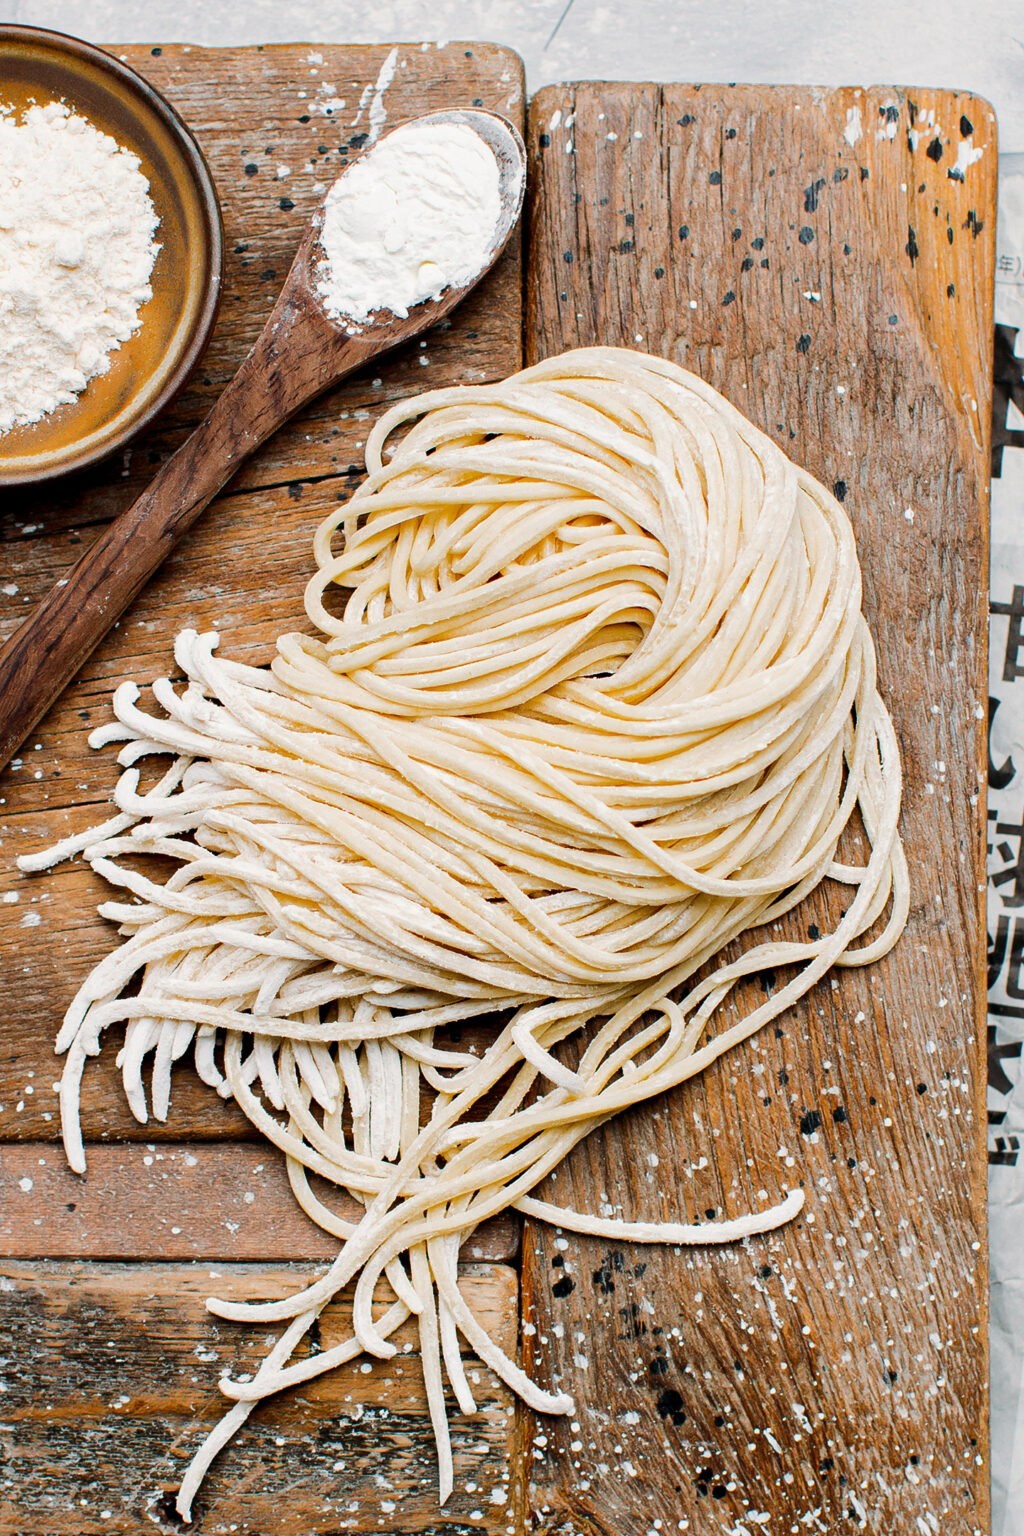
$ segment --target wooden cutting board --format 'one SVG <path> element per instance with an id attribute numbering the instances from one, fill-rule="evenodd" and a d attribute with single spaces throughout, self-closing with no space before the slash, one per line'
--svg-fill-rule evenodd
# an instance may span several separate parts
<path id="1" fill-rule="evenodd" d="M 581 1401 L 575 1424 L 545 1423 L 529 1498 L 548 1533 L 886 1532 L 886 1536 L 963 1536 L 988 1528 L 983 1024 L 984 840 L 988 469 L 996 155 L 994 118 L 986 103 L 950 92 L 592 85 L 543 89 L 529 107 L 532 178 L 526 319 L 527 361 L 585 343 L 636 345 L 677 360 L 708 379 L 843 500 L 855 523 L 883 690 L 898 726 L 906 777 L 903 826 L 912 879 L 912 916 L 902 941 L 882 964 L 827 979 L 800 1006 L 678 1093 L 590 1136 L 552 1183 L 551 1199 L 581 1210 L 610 1204 L 631 1219 L 689 1219 L 751 1210 L 799 1181 L 808 1194 L 804 1218 L 776 1235 L 726 1250 L 656 1251 L 567 1237 L 528 1224 L 524 1239 L 523 1303 L 533 1364 Z M 793 914 L 795 931 L 836 918 L 838 905 L 818 902 Z M 764 995 L 755 984 L 736 1003 L 743 1013 Z"/>
<path id="2" fill-rule="evenodd" d="M 300 621 L 313 532 L 323 514 L 358 483 L 369 422 L 385 405 L 428 386 L 503 378 L 521 364 L 521 253 L 514 247 L 450 322 L 319 400 L 282 430 L 215 502 L 0 780 L 0 894 L 0 950 L 4 957 L 0 1042 L 0 1258 L 0 1336 L 13 1339 L 2 1416 L 8 1479 L 0 1490 L 2 1536 L 130 1536 L 181 1529 L 170 1493 L 209 1423 L 224 1409 L 215 1377 L 232 1360 L 244 1371 L 264 1337 L 213 1322 L 201 1301 L 214 1287 L 255 1296 L 288 1289 L 337 1250 L 296 1208 L 279 1157 L 188 1071 L 177 1077 L 169 1123 L 140 1126 L 126 1112 L 111 1045 L 87 1075 L 83 1109 L 90 1172 L 84 1182 L 67 1173 L 58 1139 L 54 1028 L 77 982 L 112 945 L 112 931 L 94 912 L 103 884 L 79 864 L 29 882 L 13 870 L 14 855 L 102 817 L 117 773 L 113 755 L 88 750 L 87 731 L 106 717 L 115 681 L 167 674 L 174 634 L 184 625 L 223 628 L 232 652 L 267 660 L 275 635 Z M 363 47 L 294 46 L 223 50 L 133 47 L 116 50 L 171 98 L 195 132 L 211 165 L 223 206 L 228 264 L 216 334 L 188 390 L 129 454 L 73 481 L 6 498 L 0 508 L 0 621 L 7 635 L 104 522 L 130 501 L 213 402 L 264 323 L 312 209 L 366 133 L 376 82 L 394 71 L 381 100 L 389 124 L 443 106 L 481 104 L 523 124 L 522 63 L 507 49 L 469 44 Z M 482 1414 L 455 1425 L 458 1493 L 438 1512 L 433 1444 L 415 1356 L 348 1373 L 284 1397 L 253 1420 L 248 1440 L 221 1461 L 196 1504 L 200 1531 L 305 1536 L 351 1529 L 433 1533 L 505 1530 L 516 1421 L 507 1391 L 475 1363 Z M 478 1233 L 464 1256 L 463 1288 L 475 1311 L 515 1348 L 518 1229 L 507 1219 Z M 343 1302 L 321 1320 L 322 1343 L 344 1320 Z"/>
<path id="3" fill-rule="evenodd" d="M 697 368 L 846 499 L 858 531 L 884 686 L 899 725 L 908 776 L 905 827 L 915 880 L 911 929 L 886 965 L 842 976 L 696 1084 L 590 1138 L 555 1182 L 558 1199 L 644 1217 L 739 1213 L 803 1180 L 809 1205 L 799 1226 L 735 1249 L 655 1252 L 525 1230 L 521 1278 L 526 1362 L 577 1393 L 577 1418 L 531 1425 L 481 1367 L 483 1414 L 456 1422 L 458 1495 L 439 1514 L 416 1362 L 332 1379 L 263 1409 L 212 1476 L 198 1508 L 202 1532 L 545 1532 L 547 1536 L 849 1531 L 968 1533 L 986 1527 L 984 1190 L 980 1106 L 982 812 L 977 777 L 983 744 L 987 457 L 996 143 L 988 107 L 950 94 L 599 85 L 545 89 L 531 106 L 532 195 L 524 337 L 529 357 L 592 341 L 649 347 Z M 279 434 L 214 506 L 4 778 L 0 855 L 0 939 L 6 959 L 0 1070 L 0 1283 L 17 1343 L 3 1418 L 15 1479 L 0 1510 L 3 1536 L 177 1530 L 167 1496 L 196 1440 L 196 1421 L 220 1411 L 213 1378 L 222 1363 L 249 1360 L 251 1341 L 201 1310 L 211 1267 L 240 1295 L 281 1287 L 330 1248 L 294 1207 L 274 1154 L 195 1079 L 178 1078 L 169 1124 L 140 1127 L 126 1114 L 111 1049 L 86 1074 L 87 1184 L 65 1173 L 57 1138 L 52 1037 L 67 996 L 111 938 L 94 911 L 101 884 L 77 866 L 28 884 L 11 871 L 12 856 L 103 815 L 114 764 L 84 747 L 117 679 L 165 671 L 172 635 L 185 623 L 224 627 L 234 653 L 260 657 L 299 611 L 312 530 L 323 510 L 357 483 L 368 422 L 385 403 L 428 384 L 499 377 L 519 366 L 523 312 L 515 252 L 443 332 L 336 391 Z M 185 113 L 208 153 L 225 206 L 230 264 L 218 333 L 190 391 L 126 460 L 0 510 L 0 615 L 8 631 L 105 518 L 130 499 L 223 385 L 265 316 L 315 196 L 317 159 L 328 182 L 363 126 L 352 121 L 391 50 L 387 49 L 123 50 Z M 459 101 L 522 114 L 520 62 L 505 51 L 477 44 L 398 49 L 388 120 Z M 509 1341 L 516 1337 L 518 1233 L 507 1220 L 478 1235 L 463 1275 L 470 1302 Z"/>

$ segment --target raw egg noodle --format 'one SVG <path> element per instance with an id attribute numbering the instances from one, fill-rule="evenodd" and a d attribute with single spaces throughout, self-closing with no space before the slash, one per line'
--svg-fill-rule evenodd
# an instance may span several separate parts
<path id="1" fill-rule="evenodd" d="M 481 1327 L 457 1288 L 458 1248 L 481 1222 L 510 1206 L 573 1231 L 623 1240 L 708 1243 L 768 1230 L 800 1210 L 799 1190 L 771 1209 L 719 1224 L 621 1222 L 558 1208 L 530 1192 L 595 1125 L 693 1075 L 788 1008 L 834 965 L 865 965 L 890 949 L 907 919 L 907 871 L 897 831 L 901 771 L 892 723 L 879 695 L 851 524 L 839 503 L 709 386 L 666 360 L 601 347 L 557 356 L 498 384 L 435 390 L 387 411 L 367 440 L 367 482 L 319 527 L 305 609 L 317 634 L 283 635 L 268 671 L 217 657 L 215 634 L 181 633 L 174 654 L 185 685 L 156 681 L 152 710 L 129 681 L 114 693 L 115 722 L 93 733 L 93 745 L 122 741 L 116 818 L 22 863 L 39 870 L 79 850 L 124 897 L 101 906 L 124 939 L 79 988 L 60 1033 L 64 1142 L 73 1168 L 86 1166 L 77 1110 L 82 1069 L 111 1025 L 127 1026 L 119 1061 L 134 1114 L 167 1117 L 173 1064 L 190 1052 L 200 1075 L 282 1151 L 299 1205 L 341 1244 L 331 1268 L 292 1296 L 260 1305 L 210 1299 L 217 1316 L 284 1329 L 252 1380 L 220 1380 L 233 1405 L 196 1454 L 178 1496 L 185 1517 L 209 1463 L 262 1398 L 362 1354 L 388 1359 L 399 1324 L 416 1318 L 443 1501 L 453 1484 L 444 1377 L 463 1413 L 474 1408 L 459 1339 L 538 1412 L 570 1412 L 571 1398 L 539 1388 Z M 810 943 L 774 937 L 772 925 L 826 879 L 849 887 L 841 921 Z M 331 1350 L 295 1357 L 323 1306 L 353 1283 L 352 1336 Z M 715 1017 L 739 980 L 769 967 L 786 978 L 770 998 L 715 1033 Z M 458 1048 L 435 1030 L 477 1016 L 492 1016 L 492 1033 L 482 1055 Z M 344 1220 L 312 1189 L 310 1173 L 355 1196 L 364 1214 Z M 855 811 L 866 834 L 864 863 L 841 861 L 837 843 Z M 135 854 L 158 854 L 174 866 L 163 883 L 132 866 Z M 171 766 L 146 790 L 137 764 L 162 754 Z M 753 929 L 759 934 L 726 963 L 719 951 Z M 394 1299 L 373 1301 L 382 1278 Z"/>

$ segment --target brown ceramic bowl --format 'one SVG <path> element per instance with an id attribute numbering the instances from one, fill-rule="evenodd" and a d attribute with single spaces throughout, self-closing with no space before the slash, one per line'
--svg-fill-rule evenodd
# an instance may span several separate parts
<path id="1" fill-rule="evenodd" d="M 140 328 L 110 356 L 109 371 L 92 379 L 79 397 L 36 423 L 0 433 L 0 487 L 48 479 L 80 468 L 116 450 L 142 429 L 182 386 L 202 352 L 212 328 L 220 292 L 223 244 L 220 211 L 213 181 L 200 150 L 178 114 L 152 86 L 114 57 L 80 40 L 42 29 L 0 24 L 0 104 L 19 113 L 31 103 L 59 99 L 139 157 L 160 223 L 154 237 L 160 246 L 150 279 L 154 295 L 140 311 Z"/>

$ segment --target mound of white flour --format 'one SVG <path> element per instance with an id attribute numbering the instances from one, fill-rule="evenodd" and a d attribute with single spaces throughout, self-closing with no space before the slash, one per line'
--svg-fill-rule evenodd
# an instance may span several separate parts
<path id="1" fill-rule="evenodd" d="M 500 173 L 495 155 L 477 132 L 463 123 L 412 122 L 391 132 L 339 177 L 327 195 L 321 243 L 325 258 L 318 273 L 318 291 L 329 314 L 336 319 L 363 321 L 375 310 L 386 309 L 404 318 L 412 306 L 475 277 L 490 255 L 500 214 Z"/>
<path id="2" fill-rule="evenodd" d="M 11 112 L 0 113 L 0 433 L 39 420 L 80 393 L 91 378 L 108 370 L 111 353 L 138 328 L 140 307 L 151 297 L 150 276 L 159 247 L 153 240 L 158 221 L 138 158 L 60 102 L 31 106 L 20 120 Z"/>

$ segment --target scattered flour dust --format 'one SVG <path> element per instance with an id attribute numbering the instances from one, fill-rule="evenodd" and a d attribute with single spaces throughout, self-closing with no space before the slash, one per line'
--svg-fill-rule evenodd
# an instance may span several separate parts
<path id="1" fill-rule="evenodd" d="M 0 433 L 37 421 L 80 394 L 90 379 L 108 370 L 110 355 L 139 327 L 139 309 L 151 296 L 150 277 L 159 246 L 153 241 L 158 221 L 138 157 L 60 102 L 32 105 L 20 116 L 0 106 Z"/>
<path id="2" fill-rule="evenodd" d="M 413 305 L 472 279 L 489 259 L 500 215 L 500 173 L 496 156 L 478 133 L 464 123 L 412 122 L 391 132 L 340 176 L 327 195 L 321 243 L 324 254 L 317 276 L 318 291 L 330 316 L 343 321 L 363 322 L 376 310 L 386 309 L 404 318 Z"/>

